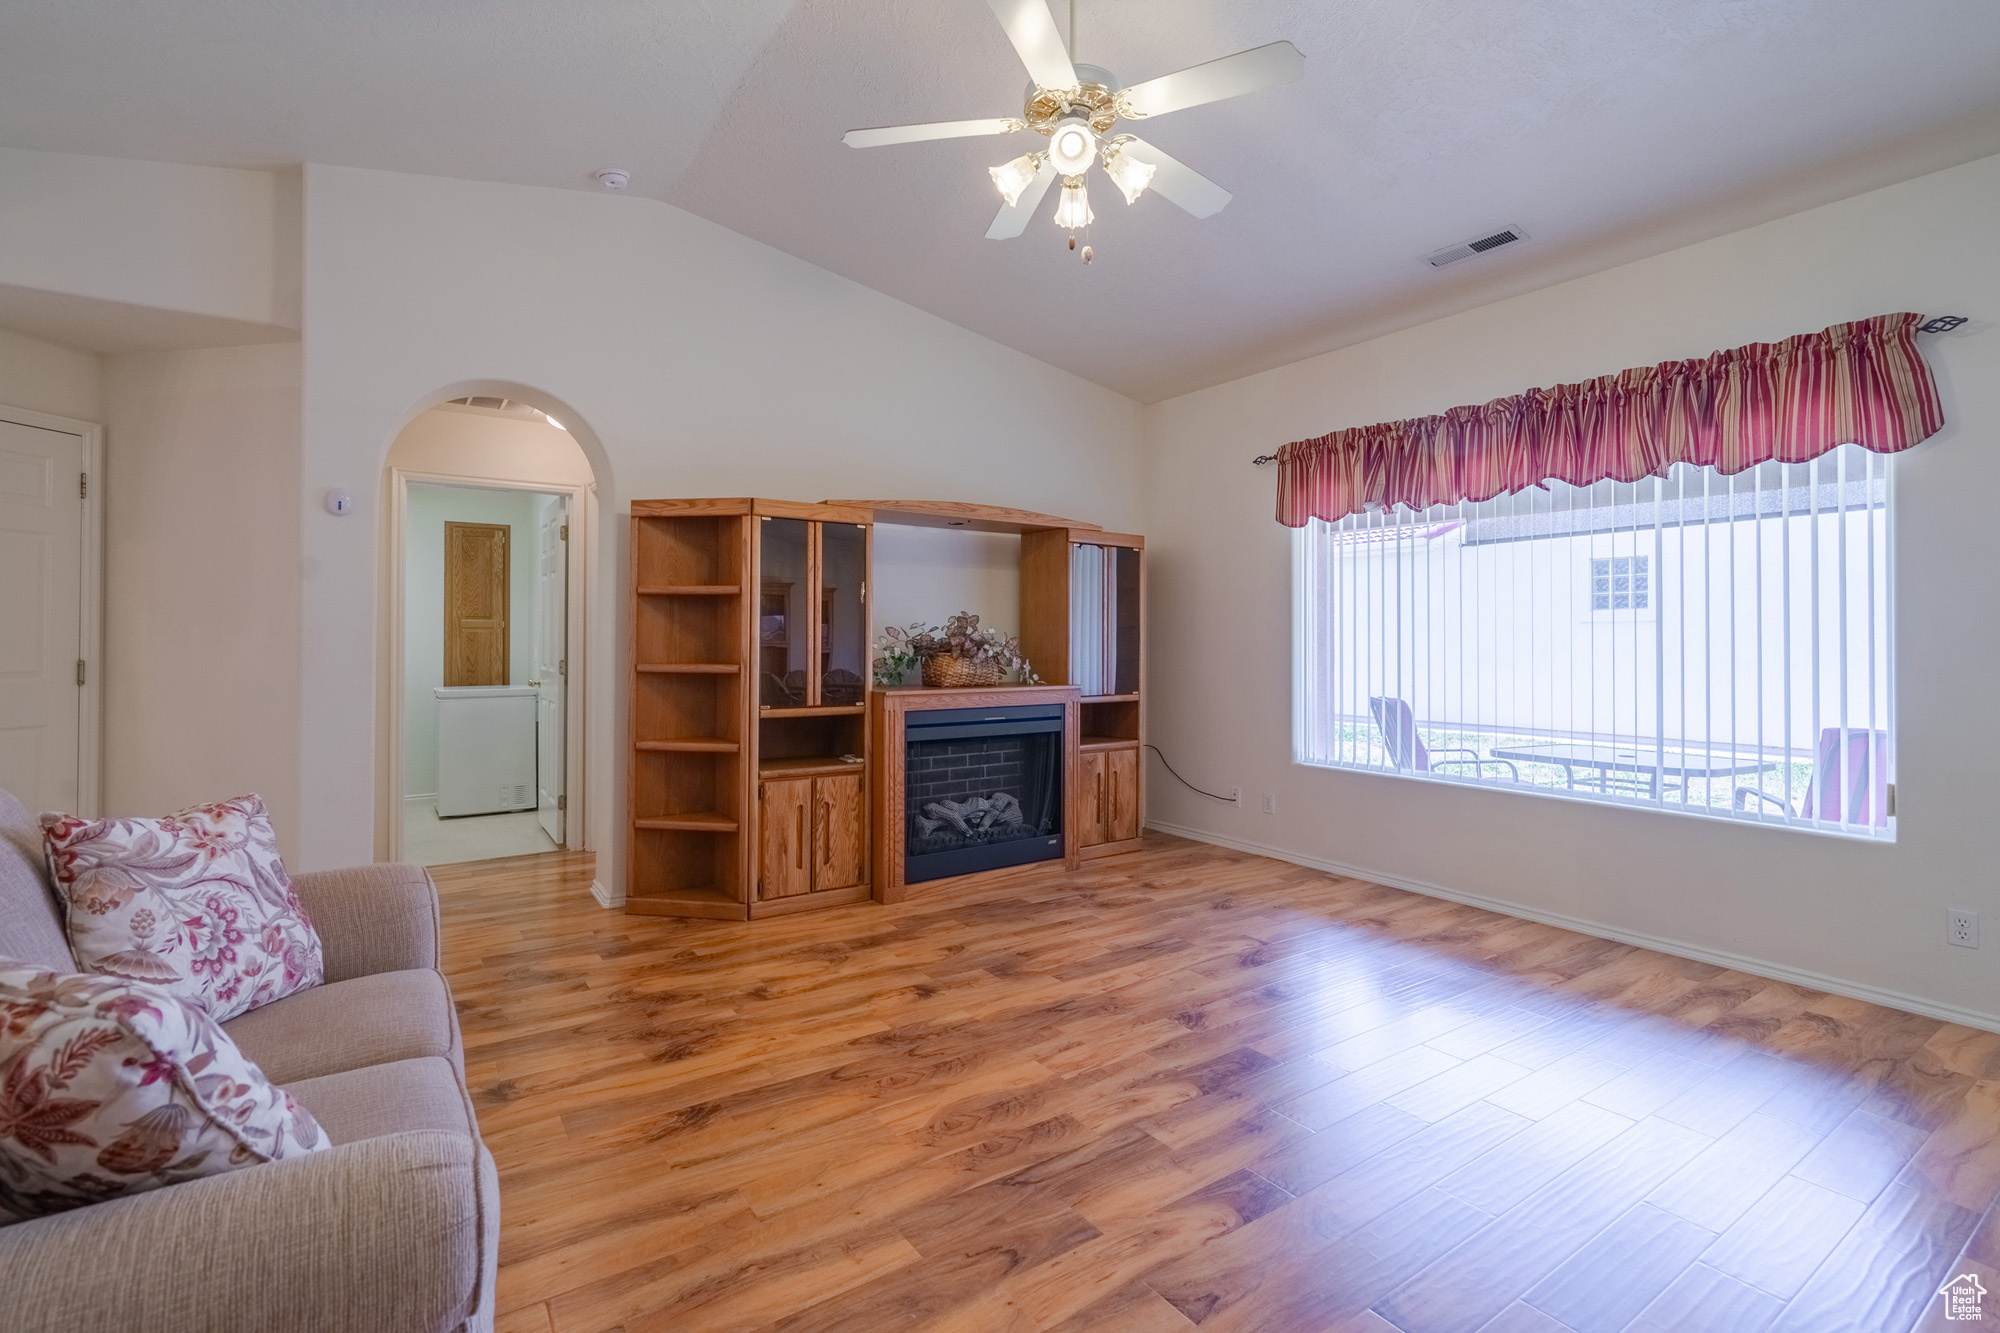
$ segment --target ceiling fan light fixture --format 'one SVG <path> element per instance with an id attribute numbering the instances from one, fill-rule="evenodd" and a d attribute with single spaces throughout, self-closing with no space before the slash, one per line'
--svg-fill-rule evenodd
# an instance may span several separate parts
<path id="1" fill-rule="evenodd" d="M 1083 181 L 1079 178 L 1070 178 L 1065 180 L 1054 218 L 1056 226 L 1072 231 L 1090 226 L 1094 218 Z"/>
<path id="2" fill-rule="evenodd" d="M 1154 164 L 1140 161 L 1114 147 L 1106 152 L 1103 168 L 1123 194 L 1128 205 L 1137 201 L 1150 185 L 1157 169 Z"/>
<path id="3" fill-rule="evenodd" d="M 1083 117 L 1071 116 L 1058 122 L 1051 133 L 1050 158 L 1064 176 L 1077 176 L 1087 169 L 1095 157 L 1097 150 L 1096 137 L 1089 121 Z"/>
<path id="4" fill-rule="evenodd" d="M 990 168 L 989 174 L 1002 198 L 1009 207 L 1016 205 L 1023 192 L 1039 176 L 1043 156 L 1038 153 L 1029 153 L 1012 160 L 1002 166 Z"/>

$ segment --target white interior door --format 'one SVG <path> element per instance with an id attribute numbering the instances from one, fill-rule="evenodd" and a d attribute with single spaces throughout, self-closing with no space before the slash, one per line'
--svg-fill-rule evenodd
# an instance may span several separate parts
<path id="1" fill-rule="evenodd" d="M 81 489 L 86 457 L 84 439 L 74 434 L 0 421 L 0 786 L 16 795 L 31 811 L 77 811 L 81 803 L 81 686 L 84 502 Z"/>
<path id="2" fill-rule="evenodd" d="M 541 826 L 558 846 L 565 843 L 565 721 L 567 618 L 566 608 L 568 497 L 549 496 L 541 502 L 538 549 L 537 643 L 534 684 L 537 688 L 537 756 L 538 816 Z"/>

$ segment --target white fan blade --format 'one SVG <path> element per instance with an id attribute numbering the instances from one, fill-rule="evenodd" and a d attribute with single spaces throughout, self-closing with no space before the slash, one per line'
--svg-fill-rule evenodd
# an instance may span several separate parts
<path id="1" fill-rule="evenodd" d="M 1004 134 L 1021 127 L 1020 122 L 1011 118 L 938 122 L 915 125 L 851 130 L 843 136 L 843 142 L 854 149 L 954 138 Z"/>
<path id="2" fill-rule="evenodd" d="M 1045 0 L 989 0 L 989 4 L 1036 85 L 1045 89 L 1070 89 L 1079 86 L 1077 74 Z"/>
<path id="3" fill-rule="evenodd" d="M 1305 58 L 1291 43 L 1281 41 L 1228 56 L 1126 88 L 1120 93 L 1121 113 L 1135 120 L 1269 89 L 1300 78 Z"/>
<path id="4" fill-rule="evenodd" d="M 1037 176 L 1023 191 L 1014 204 L 1002 206 L 986 234 L 987 239 L 1011 239 L 1020 235 L 1058 175 L 1057 167 L 1045 159 Z"/>
<path id="5" fill-rule="evenodd" d="M 1120 152 L 1156 168 L 1148 188 L 1198 218 L 1206 218 L 1218 212 L 1232 200 L 1232 194 L 1143 139 L 1132 138 L 1123 143 Z"/>

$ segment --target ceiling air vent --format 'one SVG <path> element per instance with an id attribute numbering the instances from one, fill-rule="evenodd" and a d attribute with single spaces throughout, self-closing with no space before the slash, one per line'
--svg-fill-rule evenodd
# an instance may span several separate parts
<path id="1" fill-rule="evenodd" d="M 1432 267 L 1442 267 L 1524 239 L 1527 233 L 1517 226 L 1506 228 L 1470 241 L 1438 250 L 1425 257 Z"/>

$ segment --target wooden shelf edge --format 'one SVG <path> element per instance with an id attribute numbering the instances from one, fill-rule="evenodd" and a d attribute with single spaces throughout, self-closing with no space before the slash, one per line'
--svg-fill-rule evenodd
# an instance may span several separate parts
<path id="1" fill-rule="evenodd" d="M 633 828 L 644 831 L 673 831 L 733 834 L 741 829 L 737 820 L 712 812 L 699 812 L 670 816 L 633 819 Z"/>
<path id="2" fill-rule="evenodd" d="M 750 919 L 748 906 L 717 891 L 712 896 L 674 895 L 627 895 L 624 910 L 630 914 L 741 921 Z"/>
<path id="3" fill-rule="evenodd" d="M 1137 692 L 1132 693 L 1094 696 L 1082 696 L 1080 700 L 1081 704 L 1131 702 L 1139 702 L 1142 696 Z"/>
<path id="4" fill-rule="evenodd" d="M 778 780 L 819 776 L 866 775 L 869 766 L 865 762 L 847 763 L 836 758 L 822 757 L 764 759 L 759 764 L 758 777 L 763 780 Z"/>
<path id="5" fill-rule="evenodd" d="M 740 752 L 741 747 L 738 742 L 715 738 L 681 738 L 662 740 L 642 740 L 634 742 L 634 748 L 641 751 L 660 752 L 679 752 L 731 754 Z"/>
<path id="6" fill-rule="evenodd" d="M 715 585 L 640 585 L 635 590 L 639 596 L 724 596 L 739 595 L 742 591 L 741 585 L 733 584 Z"/>
<path id="7" fill-rule="evenodd" d="M 731 663 L 641 663 L 635 665 L 635 670 L 641 673 L 662 674 L 702 674 L 733 675 L 740 674 L 741 666 Z"/>
<path id="8" fill-rule="evenodd" d="M 1095 752 L 1139 748 L 1143 742 L 1135 738 L 1124 738 L 1085 736 L 1080 739 L 1078 748 L 1083 751 Z"/>
<path id="9" fill-rule="evenodd" d="M 814 707 L 780 708 L 759 706 L 758 713 L 759 718 L 779 718 L 859 715 L 865 713 L 867 706 L 865 702 L 853 705 L 826 705 Z"/>
<path id="10" fill-rule="evenodd" d="M 916 526 L 961 527 L 976 531 L 1015 533 L 1037 529 L 1068 529 L 1101 531 L 1101 525 L 1044 514 L 998 506 L 950 501 L 881 500 L 826 500 L 822 504 L 871 511 L 875 522 Z"/>

